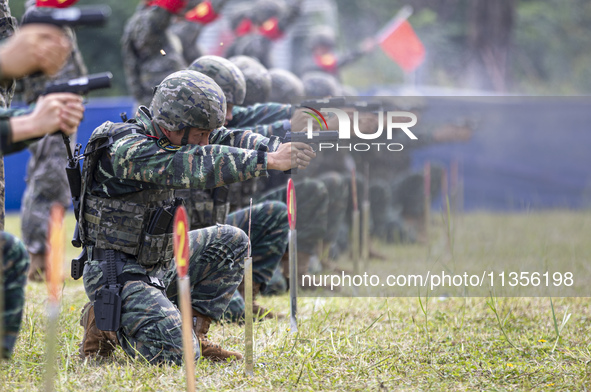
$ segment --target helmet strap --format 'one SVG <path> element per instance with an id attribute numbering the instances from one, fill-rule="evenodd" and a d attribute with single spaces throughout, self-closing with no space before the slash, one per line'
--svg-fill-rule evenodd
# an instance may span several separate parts
<path id="1" fill-rule="evenodd" d="M 157 136 L 161 138 L 166 136 L 159 125 L 157 124 L 152 120 L 152 125 L 153 129 L 155 129 Z"/>
<path id="2" fill-rule="evenodd" d="M 191 128 L 187 127 L 186 127 L 184 131 L 183 137 L 182 137 L 181 141 L 181 145 L 184 146 L 188 144 L 188 139 L 190 132 Z"/>

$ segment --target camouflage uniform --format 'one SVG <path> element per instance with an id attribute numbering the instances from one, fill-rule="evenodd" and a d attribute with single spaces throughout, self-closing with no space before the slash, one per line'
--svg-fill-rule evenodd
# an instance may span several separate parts
<path id="1" fill-rule="evenodd" d="M 121 42 L 123 63 L 128 87 L 130 91 L 139 105 L 149 105 L 153 95 L 153 89 L 167 76 L 173 72 L 185 69 L 187 65 L 180 49 L 181 45 L 177 38 L 167 30 L 173 21 L 174 15 L 166 9 L 155 6 L 145 6 L 142 1 L 128 22 L 125 27 Z"/>
<path id="2" fill-rule="evenodd" d="M 6 285 L 1 288 L 4 290 L 4 309 L 2 314 L 4 335 L 1 343 L 4 356 L 8 358 L 12 353 L 20 327 L 21 323 L 25 300 L 24 288 L 26 283 L 27 271 L 29 267 L 29 259 L 25 247 L 19 239 L 5 232 L 0 232 L 0 242 L 2 246 L 3 263 L 2 268 L 3 281 Z"/>
<path id="3" fill-rule="evenodd" d="M 8 0 L 0 0 L 0 41 L 13 35 L 16 29 L 17 23 L 16 19 L 12 17 L 8 3 Z M 1 79 L 0 82 L 0 108 L 9 108 L 14 92 L 14 80 Z M 0 231 L 4 230 L 5 210 L 5 187 L 4 164 L 3 157 L 0 156 Z"/>
<path id="4" fill-rule="evenodd" d="M 29 147 L 31 155 L 27 168 L 27 186 L 23 195 L 21 206 L 21 228 L 24 242 L 29 252 L 35 254 L 43 254 L 45 250 L 50 208 L 53 203 L 57 202 L 67 208 L 70 204 L 70 191 L 65 169 L 67 162 L 67 156 L 61 135 L 55 134 L 46 136 Z M 23 97 L 26 102 L 32 103 L 43 93 L 45 85 L 49 80 L 64 80 L 76 78 L 87 74 L 87 70 L 78 47 L 75 35 L 71 28 L 64 28 L 65 32 L 72 43 L 72 52 L 64 67 L 60 70 L 56 76 L 50 79 L 44 76 L 32 76 L 22 79 Z M 76 135 L 71 135 L 71 149 L 75 146 Z"/>
<path id="5" fill-rule="evenodd" d="M 88 145 L 83 171 L 83 195 L 80 228 L 81 237 L 89 252 L 90 258 L 84 269 L 84 284 L 88 297 L 93 300 L 97 291 L 106 283 L 104 276 L 105 262 L 95 257 L 96 249 L 112 249 L 126 255 L 126 262 L 117 268 L 124 273 L 161 279 L 167 288 L 166 293 L 140 279 L 129 280 L 123 285 L 121 327 L 116 335 L 126 353 L 133 357 L 139 353 L 150 362 L 182 363 L 182 343 L 179 312 L 171 301 L 176 299 L 175 267 L 172 257 L 172 233 L 150 234 L 147 230 L 152 209 L 171 205 L 173 196 L 170 189 L 192 188 L 201 189 L 213 188 L 266 174 L 266 156 L 263 146 L 269 151 L 275 151 L 279 143 L 246 131 L 229 131 L 223 128 L 213 129 L 208 146 L 189 145 L 175 146 L 153 136 L 161 134 L 160 128 L 183 132 L 189 127 L 212 129 L 223 123 L 225 118 L 225 98 L 220 88 L 210 78 L 192 71 L 181 71 L 167 77 L 152 102 L 153 121 L 147 108 L 140 107 L 135 122 L 120 124 L 105 123 L 94 131 Z M 226 225 L 216 226 L 190 232 L 190 258 L 191 294 L 193 310 L 212 319 L 219 319 L 241 280 L 248 239 L 242 230 Z M 93 150 L 111 136 L 114 142 L 102 150 Z M 195 102 L 190 111 L 183 110 L 188 101 Z M 199 86 L 199 94 L 186 92 L 195 86 Z"/>
<path id="6" fill-rule="evenodd" d="M 253 205 L 252 210 L 252 223 L 249 228 L 249 200 L 255 192 L 258 178 L 254 178 L 243 182 L 230 184 L 226 189 L 217 188 L 213 191 L 209 190 L 186 189 L 176 191 L 176 196 L 183 198 L 188 207 L 192 230 L 220 223 L 225 223 L 239 228 L 246 232 L 252 230 L 250 236 L 253 261 L 253 282 L 264 288 L 278 265 L 287 245 L 288 224 L 287 219 L 287 207 L 283 202 L 271 201 Z M 205 74 L 213 78 L 224 92 L 228 103 L 233 104 L 242 104 L 246 94 L 246 84 L 243 75 L 238 67 L 226 59 L 215 56 L 203 56 L 192 63 L 188 68 Z M 242 298 L 237 292 L 229 305 L 225 318 L 236 320 L 244 316 L 244 303 Z M 233 212 L 228 215 L 228 209 Z"/>

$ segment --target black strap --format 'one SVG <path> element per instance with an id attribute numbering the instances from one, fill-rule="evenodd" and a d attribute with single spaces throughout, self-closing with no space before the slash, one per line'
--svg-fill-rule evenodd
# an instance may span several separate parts
<path id="1" fill-rule="evenodd" d="M 118 283 L 123 286 L 126 282 L 131 281 L 141 281 L 150 285 L 158 289 L 162 290 L 166 289 L 163 283 L 160 279 L 153 277 L 145 275 L 125 272 L 121 274 L 117 277 Z"/>
<path id="2" fill-rule="evenodd" d="M 117 284 L 117 269 L 115 255 L 115 251 L 111 249 L 105 251 L 106 260 L 106 270 L 107 268 L 106 274 L 107 282 L 108 286 L 113 286 Z"/>
<path id="3" fill-rule="evenodd" d="M 106 249 L 94 247 L 93 250 L 92 258 L 96 260 L 106 261 L 106 277 L 108 286 L 119 285 L 123 287 L 127 281 L 141 281 L 146 283 L 161 290 L 165 290 L 165 285 L 160 279 L 142 274 L 126 272 L 117 274 L 117 262 L 124 262 L 135 259 L 134 257 L 123 252 L 110 249 Z"/>

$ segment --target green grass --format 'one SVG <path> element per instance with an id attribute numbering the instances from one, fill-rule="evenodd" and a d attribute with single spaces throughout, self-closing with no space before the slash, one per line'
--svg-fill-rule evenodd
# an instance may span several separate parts
<path id="1" fill-rule="evenodd" d="M 196 367 L 198 389 L 213 390 L 567 390 L 591 390 L 590 311 L 587 298 L 503 298 L 498 296 L 442 299 L 422 293 L 422 297 L 390 298 L 301 298 L 299 305 L 299 333 L 290 335 L 288 321 L 266 321 L 255 325 L 255 377 L 244 377 L 243 364 L 217 364 L 200 360 Z M 549 259 L 577 264 L 590 262 L 591 212 L 554 211 L 534 214 L 494 215 L 481 213 L 465 215 L 451 226 L 455 252 L 451 255 L 447 243 L 446 225 L 434 214 L 431 245 L 378 246 L 382 252 L 392 255 L 389 263 L 402 267 L 426 260 L 452 266 L 462 260 L 492 260 L 496 257 L 510 260 Z M 56 390 L 176 391 L 185 389 L 183 368 L 175 366 L 151 366 L 128 359 L 119 348 L 113 360 L 101 363 L 79 361 L 77 352 L 83 329 L 78 325 L 79 313 L 86 300 L 81 282 L 68 279 L 65 284 L 59 327 L 58 377 L 55 382 Z M 36 390 L 43 385 L 47 292 L 43 284 L 32 283 L 27 286 L 27 302 L 24 322 L 13 359 L 0 364 L 0 390 Z M 243 328 L 233 324 L 212 325 L 211 339 L 228 348 L 243 351 Z M 261 304 L 288 313 L 288 296 L 260 298 Z M 17 219 L 9 216 L 8 229 L 18 227 Z M 76 253 L 73 248 L 68 250 L 68 258 Z"/>

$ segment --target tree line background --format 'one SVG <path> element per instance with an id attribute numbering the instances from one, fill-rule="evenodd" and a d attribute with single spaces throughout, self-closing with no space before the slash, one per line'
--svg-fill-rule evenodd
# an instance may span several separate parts
<path id="1" fill-rule="evenodd" d="M 408 19 L 427 49 L 426 61 L 417 71 L 413 79 L 422 84 L 456 88 L 484 89 L 498 92 L 549 95 L 576 95 L 589 93 L 591 89 L 591 2 L 582 0 L 335 0 L 339 15 L 339 49 L 346 52 L 357 45 L 365 38 L 372 35 L 394 15 L 398 9 L 407 4 L 413 7 L 415 13 Z M 110 70 L 114 75 L 113 89 L 101 91 L 100 95 L 128 95 L 122 68 L 120 41 L 125 23 L 138 4 L 137 0 L 107 0 L 103 1 L 81 0 L 78 5 L 104 3 L 111 6 L 113 13 L 105 28 L 82 28 L 77 31 L 80 46 L 90 73 Z M 401 84 L 407 80 L 400 69 L 380 51 L 376 50 L 345 70 L 342 75 L 345 82 L 361 90 L 375 86 Z M 23 1 L 10 3 L 13 14 L 18 17 L 23 14 Z"/>

